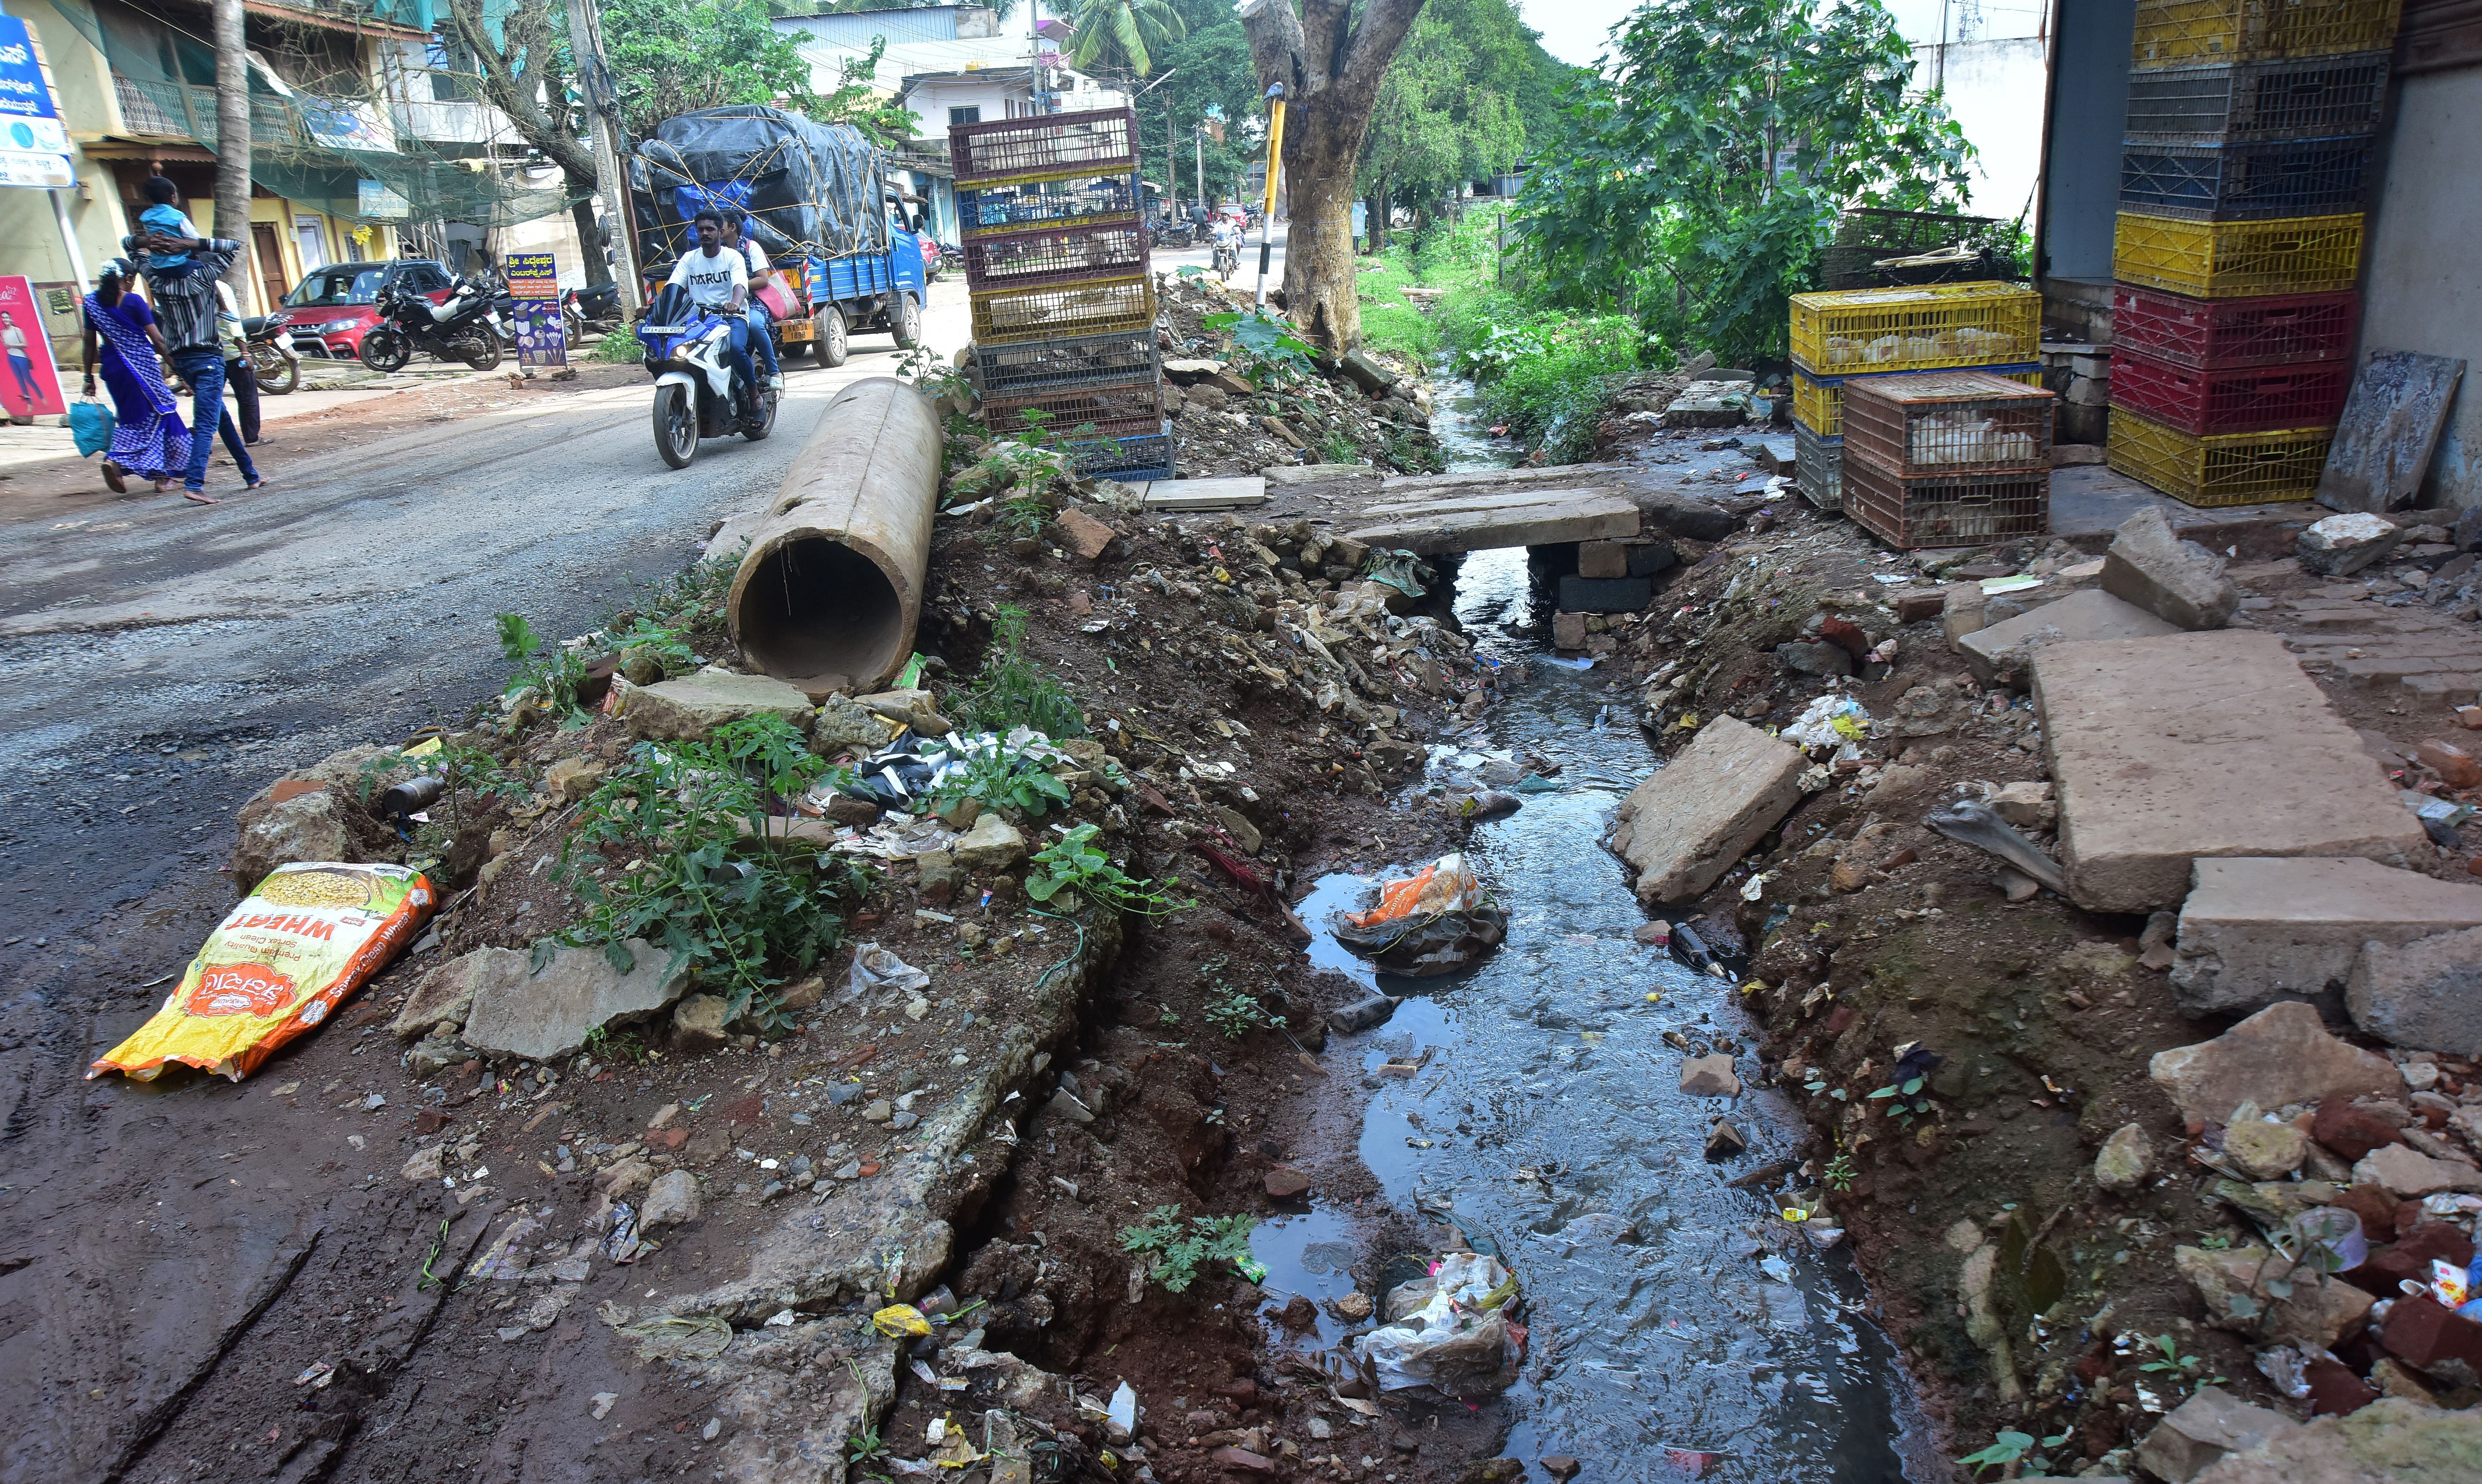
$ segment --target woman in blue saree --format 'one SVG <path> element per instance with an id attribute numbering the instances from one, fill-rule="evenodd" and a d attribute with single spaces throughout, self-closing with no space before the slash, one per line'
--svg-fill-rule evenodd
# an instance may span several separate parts
<path id="1" fill-rule="evenodd" d="M 91 396 L 95 388 L 100 345 L 100 370 L 115 409 L 117 425 L 102 465 L 106 484 L 115 493 L 126 493 L 125 476 L 132 473 L 152 480 L 159 493 L 186 467 L 191 436 L 164 376 L 159 356 L 160 338 L 148 305 L 126 289 L 127 267 L 116 258 L 101 265 L 95 290 L 83 300 L 86 327 L 84 348 L 85 392 Z M 213 504 L 195 492 L 189 497 Z"/>

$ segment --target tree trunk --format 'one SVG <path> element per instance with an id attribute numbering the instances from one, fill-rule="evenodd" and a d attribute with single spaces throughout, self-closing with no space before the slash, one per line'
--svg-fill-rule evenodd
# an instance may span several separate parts
<path id="1" fill-rule="evenodd" d="M 237 303 L 245 303 L 250 279 L 251 242 L 250 220 L 251 139 L 243 0 L 213 0 L 213 26 L 216 53 L 218 140 L 213 235 L 243 244 L 224 273 L 224 281 L 233 288 Z"/>
<path id="2" fill-rule="evenodd" d="M 1386 249 L 1389 206 L 1389 191 L 1387 182 L 1383 179 L 1375 184 L 1369 198 L 1370 225 L 1369 236 L 1371 254 L 1376 255 L 1384 253 Z"/>
<path id="3" fill-rule="evenodd" d="M 1341 355 L 1360 339 L 1351 224 L 1354 173 L 1383 75 L 1421 9 L 1422 0 L 1366 0 L 1357 20 L 1350 0 L 1244 0 L 1239 13 L 1261 84 L 1281 84 L 1287 103 L 1282 158 L 1289 221 L 1284 278 L 1287 312 L 1300 332 Z"/>
<path id="4" fill-rule="evenodd" d="M 596 211 L 595 181 L 591 176 L 582 181 L 574 176 L 564 173 L 564 179 L 571 193 L 584 193 L 585 198 L 571 207 L 571 216 L 578 238 L 588 287 L 600 287 L 613 281 L 613 275 L 602 245 Z"/>

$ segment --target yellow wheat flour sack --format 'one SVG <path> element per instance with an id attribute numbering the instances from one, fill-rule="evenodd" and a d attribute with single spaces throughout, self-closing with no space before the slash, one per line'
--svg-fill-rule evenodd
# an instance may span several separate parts
<path id="1" fill-rule="evenodd" d="M 404 946 L 436 908 L 436 893 L 423 874 L 400 866 L 305 862 L 277 867 L 216 927 L 161 1010 L 118 1047 L 92 1065 L 90 1078 L 115 1070 L 143 1080 L 154 1077 L 167 1062 L 182 1062 L 239 1080 L 255 1072 L 279 1047 L 318 1026 Z"/>

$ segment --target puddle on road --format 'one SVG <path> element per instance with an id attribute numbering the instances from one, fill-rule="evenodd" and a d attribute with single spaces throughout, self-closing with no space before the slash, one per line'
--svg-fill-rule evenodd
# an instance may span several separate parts
<path id="1" fill-rule="evenodd" d="M 1505 1450 L 1542 1480 L 1541 1455 L 1574 1455 L 1596 1480 L 1882 1483 L 1907 1476 L 1898 1449 L 1914 1427 L 1891 1348 L 1866 1318 L 1867 1298 L 1842 1249 L 1819 1255 L 1773 1216 L 1763 1195 L 1724 1188 L 1732 1175 L 1791 1154 L 1801 1125 L 1777 1095 L 1752 1090 L 1729 1105 L 1677 1093 L 1678 1053 L 1659 1040 L 1667 1028 L 1754 1044 L 1755 1028 L 1733 1001 L 1733 989 L 1631 939 L 1646 915 L 1600 842 L 1613 808 L 1653 760 L 1600 667 L 1580 673 L 1552 663 L 1524 628 L 1534 622 L 1521 549 L 1470 556 L 1459 575 L 1458 616 L 1510 676 L 1484 735 L 1434 753 L 1435 779 L 1476 756 L 1539 755 L 1561 765 L 1559 792 L 1531 794 L 1517 815 L 1476 829 L 1469 851 L 1510 916 L 1508 941 L 1479 967 L 1459 977 L 1419 982 L 1376 975 L 1327 934 L 1335 911 L 1362 903 L 1378 877 L 1330 875 L 1297 910 L 1317 933 L 1311 961 L 1407 998 L 1385 1026 L 1330 1044 L 1369 1073 L 1391 1055 L 1428 1058 L 1417 1077 L 1379 1082 L 1364 1112 L 1359 1153 L 1395 1208 L 1457 1225 L 1477 1250 L 1496 1251 L 1523 1284 L 1530 1340 Z M 1323 1302 L 1349 1290 L 1354 1213 L 1317 1208 L 1262 1224 L 1252 1244 L 1281 1304 L 1298 1291 Z M 1467 467 L 1484 448 L 1451 392 L 1441 396 L 1440 437 Z M 1716 1114 L 1729 1116 L 1751 1148 L 1722 1167 L 1704 1161 L 1703 1143 Z M 1346 1329 L 1322 1310 L 1318 1333 L 1289 1338 L 1304 1352 L 1333 1345 Z"/>

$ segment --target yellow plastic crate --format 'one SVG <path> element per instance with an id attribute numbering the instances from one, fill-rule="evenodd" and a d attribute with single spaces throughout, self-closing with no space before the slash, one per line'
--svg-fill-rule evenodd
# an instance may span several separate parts
<path id="1" fill-rule="evenodd" d="M 2043 296 L 2026 285 L 1991 280 L 1928 286 L 1832 291 L 1792 296 L 1790 318 L 1791 356 L 1796 367 L 1823 376 L 1995 365 L 2034 360 L 2039 353 Z"/>
<path id="2" fill-rule="evenodd" d="M 2110 411 L 2107 455 L 2109 466 L 2192 506 L 2205 508 L 2310 499 L 2317 486 L 2335 431 L 2333 427 L 2202 437 L 2190 435 L 2115 407 Z"/>
<path id="3" fill-rule="evenodd" d="M 1844 384 L 1858 378 L 1844 377 L 1813 378 L 1797 368 L 1793 371 L 1793 399 L 1795 419 L 1820 437 L 1840 437 L 1843 434 Z M 2001 364 L 1967 368 L 1983 370 L 2030 386 L 2042 385 L 2042 371 L 2039 364 L 2011 365 Z M 1876 374 L 1897 375 L 1910 374 L 1910 370 Z"/>
<path id="4" fill-rule="evenodd" d="M 2399 19 L 2400 0 L 2137 0 L 2131 66 L 2140 70 L 2386 49 L 2392 45 Z"/>
<path id="5" fill-rule="evenodd" d="M 2357 285 L 2365 218 L 2358 214 L 2236 222 L 2199 222 L 2125 212 L 2116 219 L 2114 272 L 2120 281 L 2197 298 L 2221 299 L 2347 290 Z"/>
<path id="6" fill-rule="evenodd" d="M 969 294 L 973 340 L 986 345 L 1110 334 L 1151 328 L 1158 305 L 1150 276 L 1143 276 L 976 292 Z"/>

